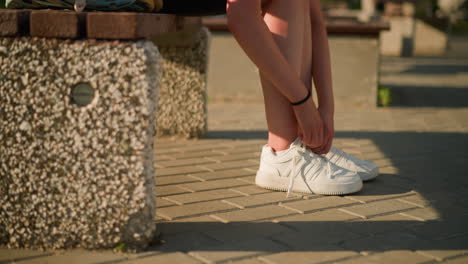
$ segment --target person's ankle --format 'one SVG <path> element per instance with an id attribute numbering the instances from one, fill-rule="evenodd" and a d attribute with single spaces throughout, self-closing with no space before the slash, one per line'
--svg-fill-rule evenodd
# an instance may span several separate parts
<path id="1" fill-rule="evenodd" d="M 268 143 L 267 145 L 272 148 L 272 149 L 274 152 L 278 152 L 283 151 L 289 149 L 290 146 L 293 141 L 290 142 L 285 144 L 286 143 L 280 144 L 272 144 Z"/>
<path id="2" fill-rule="evenodd" d="M 268 144 L 267 145 L 269 146 L 269 148 L 270 146 L 274 153 L 279 152 L 287 149 L 289 148 L 282 148 L 274 147 Z"/>

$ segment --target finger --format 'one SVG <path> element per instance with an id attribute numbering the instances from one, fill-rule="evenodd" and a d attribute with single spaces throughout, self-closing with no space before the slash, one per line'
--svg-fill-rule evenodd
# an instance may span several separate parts
<path id="1" fill-rule="evenodd" d="M 306 135 L 303 139 L 303 143 L 308 147 L 312 149 L 320 146 L 322 145 L 316 143 L 318 142 L 314 139 L 315 138 L 309 135 L 308 138 Z"/>
<path id="2" fill-rule="evenodd" d="M 332 141 L 331 139 L 323 149 L 322 152 L 323 150 L 323 154 L 327 154 L 330 150 L 332 145 Z"/>
<path id="3" fill-rule="evenodd" d="M 326 150 L 326 146 L 328 145 L 322 145 L 324 146 L 320 146 L 320 147 L 315 149 L 314 151 L 316 154 L 320 154 L 320 155 L 328 153 Z"/>
<path id="4" fill-rule="evenodd" d="M 331 145 L 331 138 L 327 136 L 325 140 L 321 146 L 314 149 L 316 154 L 324 154 L 328 153 Z"/>
<path id="5" fill-rule="evenodd" d="M 298 136 L 301 140 L 303 137 L 303 133 L 302 129 L 299 129 L 298 134 Z"/>
<path id="6" fill-rule="evenodd" d="M 326 141 L 324 144 L 317 146 L 313 148 L 311 148 L 312 151 L 317 154 L 323 154 L 323 152 L 327 144 L 326 145 Z"/>

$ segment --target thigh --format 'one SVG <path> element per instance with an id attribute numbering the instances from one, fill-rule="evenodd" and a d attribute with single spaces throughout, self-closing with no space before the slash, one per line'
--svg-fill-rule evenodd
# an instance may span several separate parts
<path id="1" fill-rule="evenodd" d="M 163 8 L 158 13 L 165 13 L 181 15 L 192 16 L 199 16 L 220 15 L 226 13 L 226 0 L 189 0 L 191 1 L 183 0 L 163 0 Z"/>

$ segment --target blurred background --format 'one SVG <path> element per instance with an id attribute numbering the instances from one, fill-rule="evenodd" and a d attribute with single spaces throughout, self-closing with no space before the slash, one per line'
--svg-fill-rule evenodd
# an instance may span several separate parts
<path id="1" fill-rule="evenodd" d="M 332 59 L 333 83 L 337 107 L 369 109 L 379 106 L 394 107 L 414 107 L 418 106 L 435 107 L 464 107 L 468 106 L 468 51 L 468 1 L 455 0 L 322 0 L 321 4 L 326 18 Z M 226 27 L 222 17 L 206 17 L 203 22 L 211 29 L 213 36 L 211 44 L 208 78 L 208 95 L 211 102 L 262 102 L 263 98 L 256 68 L 243 53 Z"/>

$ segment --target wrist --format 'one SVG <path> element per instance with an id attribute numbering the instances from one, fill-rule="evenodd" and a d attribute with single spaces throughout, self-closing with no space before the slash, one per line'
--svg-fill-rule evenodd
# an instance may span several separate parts
<path id="1" fill-rule="evenodd" d="M 334 105 L 333 101 L 327 102 L 322 102 L 324 101 L 320 102 L 319 101 L 319 105 L 318 109 L 320 112 L 329 113 L 333 114 L 334 112 Z"/>
<path id="2" fill-rule="evenodd" d="M 307 95 L 301 99 L 297 101 L 291 102 L 292 107 L 293 106 L 297 106 L 303 104 L 310 99 L 311 95 L 311 92 L 308 88 L 307 93 Z"/>
<path id="3" fill-rule="evenodd" d="M 320 114 L 323 117 L 321 118 L 332 119 L 334 118 L 334 108 L 332 107 L 320 107 L 317 109 Z"/>

